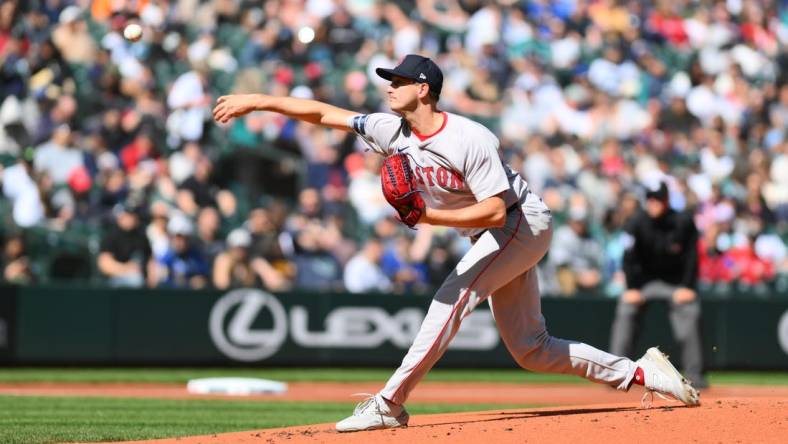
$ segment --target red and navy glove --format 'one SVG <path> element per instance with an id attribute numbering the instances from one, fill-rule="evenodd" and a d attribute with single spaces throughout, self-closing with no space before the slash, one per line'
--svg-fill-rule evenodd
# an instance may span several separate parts
<path id="1" fill-rule="evenodd" d="M 386 199 L 397 211 L 402 222 L 412 228 L 416 225 L 424 213 L 426 205 L 417 187 L 416 179 L 411 169 L 408 157 L 403 152 L 389 156 L 385 159 L 381 168 L 381 183 L 383 193 Z"/>

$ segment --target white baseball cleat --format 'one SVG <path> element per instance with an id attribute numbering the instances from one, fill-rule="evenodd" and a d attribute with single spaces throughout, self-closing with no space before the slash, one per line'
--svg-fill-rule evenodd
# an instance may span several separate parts
<path id="1" fill-rule="evenodd" d="M 644 355 L 636 363 L 643 371 L 645 381 L 644 384 L 647 392 L 643 399 L 643 404 L 646 405 L 645 398 L 650 394 L 656 393 L 663 398 L 669 398 L 681 401 L 688 406 L 696 406 L 700 404 L 700 397 L 698 391 L 692 386 L 690 381 L 683 377 L 671 363 L 666 355 L 661 352 L 658 348 L 654 347 L 648 349 Z"/>
<path id="2" fill-rule="evenodd" d="M 397 406 L 386 401 L 378 394 L 370 397 L 358 404 L 355 409 L 353 415 L 337 423 L 335 428 L 339 432 L 350 432 L 357 431 L 374 430 L 407 426 L 409 415 L 402 406 Z"/>

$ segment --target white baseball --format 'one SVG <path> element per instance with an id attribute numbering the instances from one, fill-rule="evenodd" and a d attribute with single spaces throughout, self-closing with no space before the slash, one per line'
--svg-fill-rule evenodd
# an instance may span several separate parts
<path id="1" fill-rule="evenodd" d="M 124 37 L 128 40 L 134 42 L 139 40 L 142 36 L 142 28 L 139 24 L 133 23 L 126 26 L 123 32 Z"/>

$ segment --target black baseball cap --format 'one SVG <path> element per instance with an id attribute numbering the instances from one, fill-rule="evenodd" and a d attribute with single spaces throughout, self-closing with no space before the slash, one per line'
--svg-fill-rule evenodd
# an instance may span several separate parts
<path id="1" fill-rule="evenodd" d="M 664 181 L 660 180 L 646 185 L 646 192 L 645 194 L 647 199 L 656 199 L 664 201 L 667 201 L 669 197 L 669 191 L 667 185 Z"/>
<path id="2" fill-rule="evenodd" d="M 393 76 L 397 76 L 415 81 L 421 83 L 425 83 L 429 85 L 430 91 L 439 96 L 442 88 L 443 76 L 441 69 L 431 59 L 415 54 L 408 54 L 394 69 L 377 68 L 376 73 L 381 77 L 390 81 Z"/>

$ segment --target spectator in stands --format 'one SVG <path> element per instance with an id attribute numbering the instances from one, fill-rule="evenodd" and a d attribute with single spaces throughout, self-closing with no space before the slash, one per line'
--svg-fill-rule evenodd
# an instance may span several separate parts
<path id="1" fill-rule="evenodd" d="M 268 209 L 260 207 L 249 210 L 248 218 L 244 225 L 250 233 L 252 237 L 253 248 L 253 253 L 268 260 L 278 260 L 284 258 L 281 247 L 279 243 L 279 236 L 273 223 Z"/>
<path id="2" fill-rule="evenodd" d="M 146 236 L 151 247 L 152 255 L 154 258 L 163 256 L 169 247 L 169 236 L 167 232 L 167 225 L 171 210 L 165 202 L 158 200 L 151 203 L 149 208 L 150 222 L 145 230 Z"/>
<path id="3" fill-rule="evenodd" d="M 33 166 L 35 151 L 32 147 L 24 149 L 16 164 L 5 169 L 0 169 L 0 182 L 2 186 L 3 195 L 11 201 L 13 220 L 16 225 L 24 228 L 36 225 L 44 221 L 45 217 L 45 208 L 40 189 L 36 181 Z"/>
<path id="4" fill-rule="evenodd" d="M 249 249 L 252 240 L 249 232 L 240 228 L 231 231 L 227 237 L 227 250 L 218 255 L 213 265 L 213 286 L 221 290 L 232 288 L 254 287 L 256 282 L 256 276 L 252 264 L 252 260 L 249 254 Z"/>
<path id="5" fill-rule="evenodd" d="M 399 234 L 392 239 L 384 250 L 383 256 L 381 260 L 381 267 L 392 283 L 392 290 L 397 293 L 416 292 L 424 292 L 427 288 L 427 280 L 426 267 L 423 261 L 424 258 L 417 256 L 411 240 L 405 234 Z"/>
<path id="6" fill-rule="evenodd" d="M 55 185 L 59 185 L 66 184 L 71 173 L 75 169 L 83 165 L 83 156 L 81 152 L 72 146 L 72 132 L 70 127 L 64 124 L 57 127 L 49 141 L 37 147 L 36 150 L 34 163 L 36 171 L 43 172 L 49 175 Z"/>
<path id="7" fill-rule="evenodd" d="M 218 209 L 222 217 L 227 218 L 233 216 L 236 210 L 237 203 L 233 194 L 215 185 L 212 180 L 213 163 L 205 156 L 199 154 L 195 162 L 194 173 L 183 181 L 178 187 L 177 202 L 180 210 L 195 217 L 201 208 L 211 206 Z"/>
<path id="8" fill-rule="evenodd" d="M 184 142 L 201 140 L 206 117 L 210 110 L 208 106 L 211 101 L 211 96 L 207 94 L 205 88 L 207 80 L 206 72 L 208 68 L 203 60 L 197 60 L 194 69 L 179 76 L 172 85 L 167 98 L 167 104 L 171 111 L 167 121 L 168 135 L 174 145 Z M 190 57 L 206 57 L 212 46 L 210 34 L 204 34 L 202 45 L 195 45 L 190 48 Z"/>
<path id="9" fill-rule="evenodd" d="M 630 237 L 623 264 L 626 277 L 627 289 L 620 298 L 611 335 L 611 352 L 623 356 L 632 356 L 637 334 L 640 330 L 639 315 L 646 302 L 659 299 L 668 301 L 670 305 L 670 319 L 674 335 L 682 347 L 681 361 L 684 368 L 682 374 L 692 380 L 696 387 L 703 388 L 708 386 L 703 374 L 703 360 L 699 327 L 700 315 L 700 302 L 695 290 L 698 271 L 698 257 L 697 250 L 698 234 L 690 214 L 676 212 L 670 208 L 668 187 L 665 180 L 656 180 L 647 185 L 645 210 L 638 213 L 628 222 L 626 230 Z"/>
<path id="10" fill-rule="evenodd" d="M 341 241 L 343 235 L 323 218 L 324 214 L 323 205 L 319 192 L 313 188 L 306 188 L 299 195 L 299 205 L 297 210 L 291 214 L 286 223 L 287 234 L 292 237 L 292 260 L 296 268 L 295 286 L 302 288 L 319 289 L 328 290 L 341 288 L 342 274 L 341 265 L 335 256 L 334 249 Z"/>
<path id="11" fill-rule="evenodd" d="M 260 287 L 273 291 L 281 291 L 290 288 L 290 283 L 282 273 L 271 265 L 265 258 L 251 255 L 252 235 L 245 228 L 238 228 L 231 231 L 227 237 L 227 249 L 217 256 L 213 266 L 213 285 L 217 288 L 222 289 L 244 287 Z"/>
<path id="12" fill-rule="evenodd" d="M 24 50 L 27 43 L 24 34 L 24 24 L 21 7 L 16 1 L 5 1 L 0 4 L 0 64 L 3 68 L 0 72 L 0 100 L 9 95 L 19 96 L 23 94 L 25 89 L 25 78 L 26 70 L 24 66 Z"/>
<path id="13" fill-rule="evenodd" d="M 197 232 L 195 238 L 195 244 L 210 267 L 213 268 L 214 259 L 224 250 L 225 244 L 220 238 L 221 220 L 219 213 L 214 206 L 205 206 L 199 212 L 197 218 Z"/>
<path id="14" fill-rule="evenodd" d="M 351 174 L 348 195 L 349 203 L 353 206 L 361 221 L 367 225 L 372 225 L 379 220 L 391 214 L 391 209 L 384 197 L 381 190 L 379 173 L 382 160 L 381 156 L 373 153 L 367 153 L 363 155 L 358 154 L 354 155 L 356 160 L 362 160 L 364 166 L 357 166 Z"/>
<path id="15" fill-rule="evenodd" d="M 296 235 L 294 241 L 294 255 L 293 260 L 296 270 L 295 285 L 300 288 L 319 290 L 333 290 L 340 289 L 342 284 L 342 266 L 334 256 L 330 248 L 337 234 L 330 232 L 318 222 L 310 220 Z"/>
<path id="16" fill-rule="evenodd" d="M 602 271 L 606 296 L 618 297 L 626 288 L 626 279 L 623 269 L 623 263 L 625 251 L 628 247 L 629 237 L 625 230 L 625 225 L 630 218 L 636 214 L 639 209 L 640 203 L 638 197 L 633 193 L 627 193 L 621 196 L 618 207 L 609 209 L 604 218 L 604 261 Z"/>
<path id="17" fill-rule="evenodd" d="M 438 289 L 442 283 L 451 273 L 454 269 L 461 256 L 455 250 L 452 245 L 454 241 L 463 238 L 454 237 L 454 233 L 448 230 L 442 231 L 442 235 L 433 234 L 433 238 L 426 259 L 427 284 L 432 289 Z"/>
<path id="18" fill-rule="evenodd" d="M 206 158 L 201 156 L 196 163 L 194 174 L 181 183 L 179 187 L 178 200 L 179 208 L 188 214 L 196 214 L 200 207 L 211 206 L 216 206 L 215 194 L 217 189 L 209 182 L 212 166 L 211 162 Z"/>
<path id="19" fill-rule="evenodd" d="M 96 47 L 94 41 L 89 34 L 87 30 L 87 26 L 83 18 L 83 11 L 77 6 L 71 5 L 63 9 L 59 16 L 59 23 L 53 31 L 52 36 L 55 44 L 61 52 L 65 60 L 70 63 L 81 64 L 85 64 L 93 61 L 96 56 Z"/>
<path id="20" fill-rule="evenodd" d="M 370 238 L 364 245 L 361 250 L 354 256 L 350 260 L 345 266 L 343 279 L 345 287 L 350 293 L 381 292 L 385 292 L 390 290 L 392 286 L 391 282 L 381 269 L 380 264 L 383 252 L 381 241 L 375 238 Z"/>
<path id="21" fill-rule="evenodd" d="M 113 153 L 108 153 L 107 156 L 102 156 L 100 163 L 100 169 L 95 180 L 97 191 L 98 204 L 104 214 L 108 214 L 116 204 L 123 202 L 128 196 L 128 178 L 124 171 L 121 167 L 118 159 Z"/>
<path id="22" fill-rule="evenodd" d="M 105 236 L 102 240 L 97 265 L 100 273 L 107 278 L 109 285 L 116 287 L 144 287 L 146 282 L 146 276 L 150 277 L 153 264 L 150 245 L 142 227 L 140 223 L 140 207 L 130 202 L 117 205 L 113 211 L 115 215 L 115 225 Z"/>
<path id="23" fill-rule="evenodd" d="M 0 259 L 0 270 L 2 270 L 2 280 L 16 284 L 30 284 L 35 282 L 35 276 L 31 267 L 30 260 L 26 252 L 24 238 L 20 235 L 12 235 L 6 239 Z"/>
<path id="24" fill-rule="evenodd" d="M 66 94 L 58 95 L 61 92 L 55 88 L 53 91 L 47 91 L 48 94 L 40 105 L 41 109 L 34 109 L 29 112 L 39 112 L 40 114 L 31 126 L 33 133 L 33 144 L 41 144 L 46 142 L 52 138 L 56 129 L 65 126 L 71 126 L 77 116 L 77 110 L 78 104 L 74 96 Z"/>
<path id="25" fill-rule="evenodd" d="M 164 287 L 197 289 L 204 288 L 209 284 L 210 269 L 206 260 L 195 246 L 191 238 L 194 233 L 193 223 L 185 215 L 177 214 L 172 216 L 168 222 L 167 229 L 170 239 L 170 245 L 163 256 L 156 258 L 156 267 L 154 267 L 153 280 L 157 286 Z"/>
<path id="26" fill-rule="evenodd" d="M 124 168 L 127 173 L 134 172 L 140 163 L 146 160 L 153 159 L 157 157 L 153 136 L 150 131 L 146 130 L 139 132 L 135 137 L 132 142 L 122 148 L 119 155 Z"/>
<path id="27" fill-rule="evenodd" d="M 271 266 L 271 274 L 260 275 L 264 282 L 268 282 L 276 287 L 283 286 L 290 286 L 290 281 L 295 275 L 295 268 L 293 263 L 289 261 L 284 252 L 283 243 L 292 246 L 292 240 L 287 236 L 280 233 L 276 226 L 269 209 L 265 208 L 254 208 L 249 213 L 249 217 L 244 226 L 250 233 L 252 238 L 251 255 L 255 258 L 259 258 Z"/>
<path id="28" fill-rule="evenodd" d="M 11 95 L 4 100 L 0 106 L 0 155 L 4 154 L 17 156 L 21 153 L 22 149 L 32 142 L 31 137 L 24 123 L 22 105 L 16 96 Z"/>
<path id="29" fill-rule="evenodd" d="M 585 207 L 575 207 L 570 210 L 568 224 L 564 225 L 557 229 L 553 237 L 552 244 L 549 251 L 548 262 L 557 282 L 557 289 L 559 294 L 565 296 L 571 296 L 579 291 L 596 289 L 601 281 L 601 272 L 603 257 L 602 248 L 597 240 L 591 237 L 587 224 L 588 215 Z"/>

